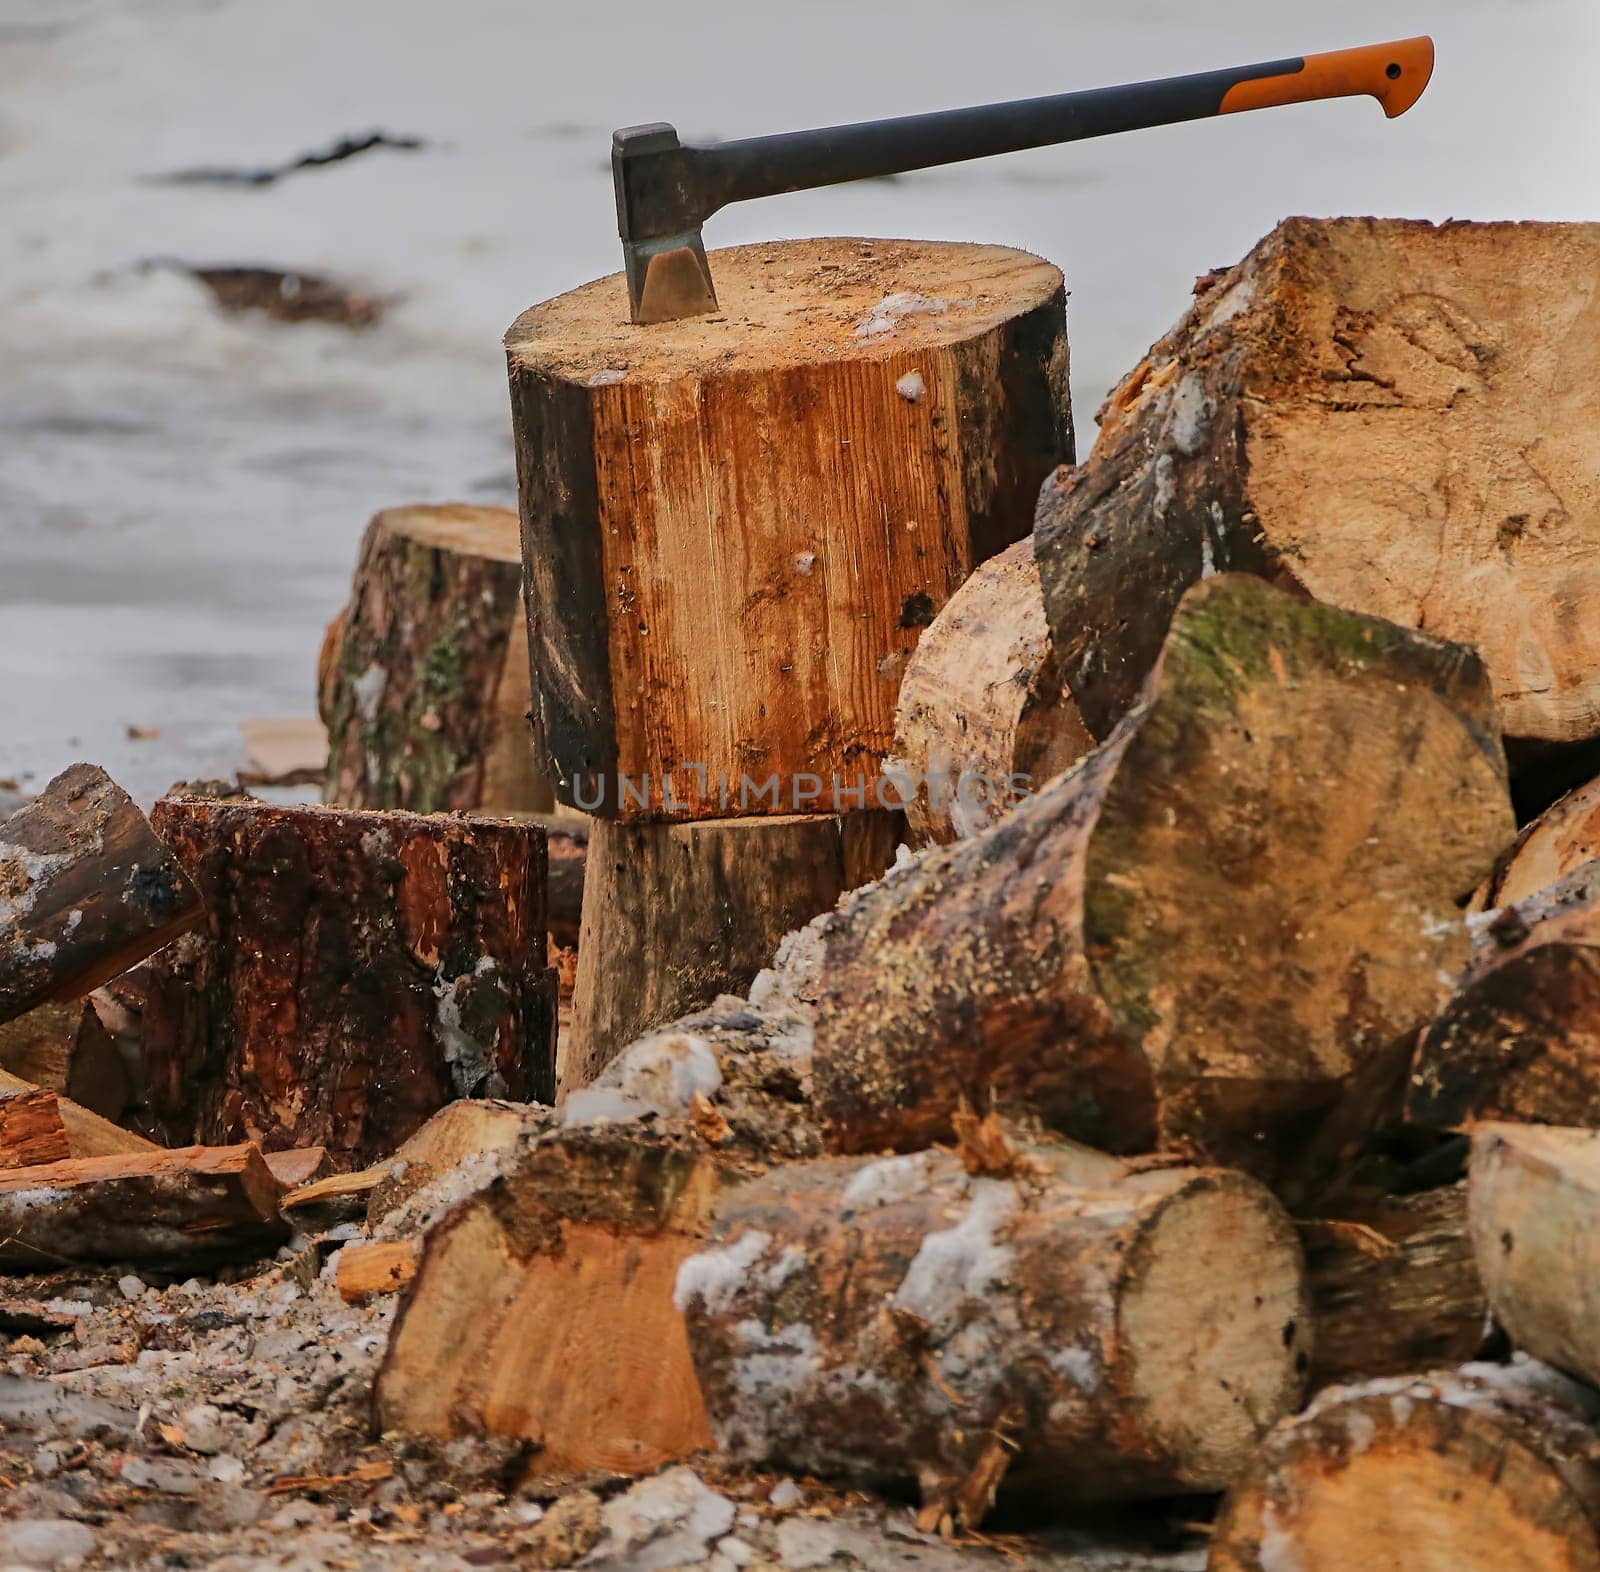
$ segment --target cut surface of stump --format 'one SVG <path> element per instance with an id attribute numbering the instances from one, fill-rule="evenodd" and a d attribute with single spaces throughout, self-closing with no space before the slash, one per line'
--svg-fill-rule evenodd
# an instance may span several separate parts
<path id="1" fill-rule="evenodd" d="M 539 811 L 554 801 L 539 763 L 528 717 L 531 709 L 517 516 L 507 509 L 450 504 L 385 509 L 373 518 L 364 536 L 349 603 L 328 636 L 319 683 L 319 707 L 330 736 L 325 800 L 355 808 L 399 808 L 421 813 L 451 810 Z"/>
<path id="2" fill-rule="evenodd" d="M 1277 1427 L 1225 1502 L 1212 1536 L 1208 1572 L 1593 1572 L 1600 1567 L 1600 1450 L 1594 1427 L 1600 1408 L 1589 1390 L 1533 1363 L 1508 1367 L 1483 1365 L 1333 1388 L 1305 1413 Z"/>
<path id="3" fill-rule="evenodd" d="M 906 659 L 924 628 L 974 566 L 1027 532 L 1040 482 L 1072 453 L 1062 277 L 1049 262 L 1002 246 L 831 238 L 736 247 L 712 257 L 721 307 L 716 316 L 633 326 L 621 275 L 597 281 L 528 310 L 506 335 L 518 467 L 536 712 L 562 801 L 609 816 L 698 818 L 807 811 L 799 796 L 822 784 L 812 811 L 834 811 L 863 784 L 870 795 L 892 740 L 895 701 Z"/>
<path id="4" fill-rule="evenodd" d="M 1480 1271 L 1494 1313 L 1514 1343 L 1543 1360 L 1595 1383 L 1600 1373 L 1600 1131 L 1489 1122 L 1474 1132 L 1470 1179 L 1470 1223 Z"/>
<path id="5" fill-rule="evenodd" d="M 203 918 L 199 895 L 128 795 L 97 767 L 77 763 L 52 780 L 38 797 L 0 824 L 0 1020 L 10 1020 L 47 1000 L 79 997 L 135 964 Z"/>
<path id="6" fill-rule="evenodd" d="M 978 1524 L 999 1481 L 1058 1500 L 1097 1501 L 1213 1490 L 1230 1481 L 1266 1428 L 1299 1401 L 1311 1326 L 1301 1253 L 1286 1213 L 1261 1186 L 1239 1174 L 1169 1167 L 1138 1173 L 1086 1149 L 1014 1146 L 999 1173 L 970 1173 L 956 1154 L 940 1152 L 786 1165 L 729 1193 L 719 1204 L 711 1243 L 684 1265 L 677 1286 L 717 1444 L 735 1460 L 879 1486 L 921 1485 L 926 1520 Z"/>
<path id="7" fill-rule="evenodd" d="M 584 877 L 584 918 L 579 943 L 571 1029 L 561 1050 L 560 1090 L 565 1095 L 591 1082 L 608 1061 L 641 1034 L 709 1004 L 721 994 L 745 991 L 786 934 L 833 907 L 843 894 L 875 878 L 893 863 L 902 823 L 897 813 L 873 811 L 830 816 L 732 819 L 691 824 L 625 824 L 599 819 L 592 825 Z"/>
<path id="8" fill-rule="evenodd" d="M 1437 1008 L 1441 981 L 1464 965 L 1470 944 L 1457 910 L 1513 832 L 1492 702 L 1476 657 L 1459 647 L 1283 594 L 1254 577 L 1210 578 L 1179 609 L 1148 699 L 1098 752 L 974 841 L 932 850 L 851 897 L 820 925 L 815 1077 L 818 1110 L 838 1150 L 911 1149 L 946 1136 L 959 1101 L 1038 1117 L 1064 1134 L 1114 1152 L 1192 1140 L 1213 1159 L 1267 1174 L 1312 1173 L 1342 1157 L 1344 1140 L 1398 1105 L 1414 1032 Z"/>
<path id="9" fill-rule="evenodd" d="M 487 1094 L 546 1101 L 553 1095 L 554 977 L 545 964 L 544 843 L 538 828 L 489 818 L 277 806 L 189 794 L 165 797 L 155 812 L 163 832 L 206 897 L 209 924 L 197 954 L 166 952 L 155 962 L 141 1025 L 152 1103 L 174 1129 L 185 1125 L 207 1141 L 255 1140 L 268 1147 L 324 1145 L 337 1168 L 359 1167 L 387 1155 L 450 1100 Z M 169 964 L 185 973 L 164 987 L 161 969 Z"/>
<path id="10" fill-rule="evenodd" d="M 1094 743 L 1063 684 L 1045 618 L 1031 535 L 977 568 L 927 628 L 907 664 L 896 716 L 896 765 L 905 771 L 908 786 L 906 814 L 915 843 L 950 842 L 977 833 L 1091 749 Z"/>
<path id="11" fill-rule="evenodd" d="M 1498 913 L 1479 936 L 1472 959 L 1417 1048 L 1406 1099 L 1406 1118 L 1422 1126 L 1454 1128 L 1476 1120 L 1505 1120 L 1570 1125 L 1600 1125 L 1600 862 L 1589 862 L 1551 886 Z"/>
<path id="12" fill-rule="evenodd" d="M 1095 448 L 1038 527 L 1044 601 L 1070 687 L 1092 732 L 1102 737 L 1135 700 L 1183 588 L 1215 567 L 1281 575 L 1323 600 L 1476 646 L 1490 675 L 1508 738 L 1539 744 L 1573 744 L 1600 736 L 1600 449 L 1592 439 L 1600 409 L 1600 225 L 1287 219 L 1204 295 L 1108 399 Z"/>

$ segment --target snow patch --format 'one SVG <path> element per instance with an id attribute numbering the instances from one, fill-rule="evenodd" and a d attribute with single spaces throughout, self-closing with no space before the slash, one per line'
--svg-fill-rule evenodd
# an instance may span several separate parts
<path id="1" fill-rule="evenodd" d="M 886 295 L 863 315 L 854 328 L 857 340 L 874 340 L 894 333 L 902 321 L 909 316 L 925 314 L 941 314 L 948 310 L 951 302 L 945 298 L 928 296 L 916 291 L 900 291 Z"/>
<path id="2" fill-rule="evenodd" d="M 1175 385 L 1171 400 L 1167 429 L 1174 445 L 1181 454 L 1188 457 L 1196 456 L 1204 446 L 1208 436 L 1210 409 L 1202 378 L 1193 371 L 1184 374 Z"/>
<path id="3" fill-rule="evenodd" d="M 882 1159 L 869 1163 L 852 1176 L 841 1196 L 843 1207 L 859 1209 L 888 1206 L 906 1201 L 927 1190 L 933 1153 L 923 1152 Z"/>
<path id="4" fill-rule="evenodd" d="M 369 665 L 355 681 L 352 686 L 358 711 L 364 720 L 370 724 L 374 721 L 387 685 L 387 672 L 381 665 L 374 663 Z"/>
<path id="5" fill-rule="evenodd" d="M 894 1298 L 894 1305 L 917 1316 L 937 1332 L 954 1330 L 969 1300 L 982 1300 L 1007 1277 L 1013 1258 L 1011 1249 L 997 1241 L 997 1232 L 1016 1215 L 1022 1203 L 1014 1182 L 979 1178 L 972 1183 L 970 1204 L 963 1219 L 954 1227 L 925 1236 Z"/>
<path id="6" fill-rule="evenodd" d="M 772 1242 L 771 1235 L 759 1230 L 748 1230 L 730 1246 L 701 1252 L 685 1259 L 678 1270 L 673 1300 L 680 1312 L 686 1312 L 697 1302 L 705 1312 L 714 1314 L 727 1310 L 747 1279 L 754 1264 Z"/>
<path id="7" fill-rule="evenodd" d="M 926 394 L 926 384 L 921 372 L 912 369 L 896 381 L 895 387 L 898 394 L 910 403 L 917 403 Z"/>

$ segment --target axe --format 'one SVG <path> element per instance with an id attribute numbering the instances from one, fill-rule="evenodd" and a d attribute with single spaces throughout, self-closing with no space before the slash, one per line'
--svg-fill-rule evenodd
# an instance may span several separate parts
<path id="1" fill-rule="evenodd" d="M 659 123 L 623 128 L 613 133 L 613 175 L 632 320 L 641 325 L 714 313 L 718 308 L 702 238 L 702 222 L 730 203 L 1229 113 L 1341 96 L 1372 95 L 1392 119 L 1415 104 L 1429 81 L 1435 55 L 1430 37 L 1417 38 L 1178 77 L 983 106 L 696 146 L 683 144 L 671 124 Z"/>

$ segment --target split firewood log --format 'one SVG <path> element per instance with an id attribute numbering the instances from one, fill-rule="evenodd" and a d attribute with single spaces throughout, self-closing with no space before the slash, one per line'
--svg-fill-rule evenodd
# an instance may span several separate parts
<path id="1" fill-rule="evenodd" d="M 1040 1118 L 1065 1135 L 1117 1153 L 1193 1141 L 1213 1159 L 1303 1187 L 1317 1183 L 1384 1111 L 1397 1112 L 1414 1035 L 1469 952 L 1459 908 L 1513 831 L 1491 695 L 1473 653 L 1386 623 L 1289 597 L 1252 576 L 1209 579 L 1184 598 L 1146 700 L 1096 753 L 977 839 L 929 851 L 848 899 L 818 926 L 815 1099 L 838 1151 L 911 1150 L 945 1137 L 959 1103 Z"/>
<path id="2" fill-rule="evenodd" d="M 764 243 L 719 251 L 713 263 L 724 312 L 635 328 L 618 311 L 625 284 L 614 275 L 530 308 L 506 334 L 539 722 L 562 801 L 610 817 L 643 820 L 800 812 L 807 783 L 870 793 L 892 741 L 894 706 L 906 659 L 927 624 L 974 567 L 1025 533 L 1042 478 L 1072 454 L 1062 276 L 1048 261 L 1001 246 L 835 238 Z M 742 776 L 773 790 L 738 791 Z"/>
<path id="3" fill-rule="evenodd" d="M 1473 902 L 1478 910 L 1491 910 L 1518 903 L 1552 885 L 1600 855 L 1600 776 L 1564 796 L 1524 828 Z"/>
<path id="4" fill-rule="evenodd" d="M 0 1170 L 16 1169 L 64 1161 L 72 1155 L 55 1093 L 44 1088 L 0 1095 Z"/>
<path id="5" fill-rule="evenodd" d="M 56 1093 L 56 1105 L 67 1134 L 70 1155 L 75 1159 L 155 1152 L 162 1150 L 157 1144 L 134 1132 L 123 1128 Z M 39 1087 L 0 1068 L 0 1096 L 38 1091 Z"/>
<path id="6" fill-rule="evenodd" d="M 1215 567 L 1281 576 L 1323 600 L 1473 645 L 1482 653 L 1510 740 L 1565 745 L 1600 736 L 1600 469 L 1592 439 L 1592 390 L 1600 370 L 1600 309 L 1591 286 L 1600 266 L 1600 225 L 1287 219 L 1205 294 L 1108 399 L 1095 448 L 1039 521 L 1037 546 L 1046 609 L 1069 687 L 1091 732 L 1102 738 L 1136 699 L 1182 591 Z"/>
<path id="7" fill-rule="evenodd" d="M 249 1138 L 267 1147 L 324 1145 L 338 1168 L 360 1167 L 389 1154 L 445 1103 L 482 1094 L 546 1100 L 553 1094 L 554 977 L 545 964 L 544 836 L 536 827 L 478 817 L 364 812 L 209 798 L 193 793 L 171 795 L 156 806 L 156 822 L 207 898 L 208 926 L 197 956 L 170 952 L 170 966 L 185 973 L 164 987 L 169 951 L 155 961 L 141 1029 L 152 1104 L 168 1121 L 212 1142 Z"/>
<path id="8" fill-rule="evenodd" d="M 1534 1363 L 1478 1365 L 1330 1389 L 1303 1414 L 1280 1424 L 1227 1496 L 1212 1537 L 1207 1572 L 1534 1572 L 1591 1572 L 1600 1567 L 1600 1403 L 1592 1392 Z"/>
<path id="9" fill-rule="evenodd" d="M 891 1158 L 829 1159 L 778 1168 L 722 1197 L 709 1247 L 684 1262 L 676 1287 L 717 1445 L 736 1460 L 881 1487 L 920 1485 L 926 1526 L 979 1524 L 999 1483 L 1059 1500 L 1100 1501 L 1219 1490 L 1233 1478 L 1267 1428 L 1299 1403 L 1313 1328 L 1301 1253 L 1290 1218 L 1264 1187 L 1240 1174 L 1183 1167 L 1136 1169 L 1083 1149 L 989 1141 L 983 1153 L 933 1151 Z"/>
<path id="10" fill-rule="evenodd" d="M 354 808 L 401 808 L 420 813 L 450 810 L 541 811 L 555 800 L 539 761 L 529 719 L 531 696 L 522 589 L 518 516 L 507 509 L 451 505 L 390 508 L 374 516 L 363 540 L 349 604 L 329 630 L 319 668 L 319 707 L 330 736 L 325 800 Z"/>
<path id="11" fill-rule="evenodd" d="M 733 998 L 643 1039 L 610 1065 L 597 1083 L 566 1100 L 557 1128 L 522 1147 L 505 1173 L 455 1206 L 426 1236 L 415 1277 L 405 1289 L 374 1395 L 379 1427 L 445 1438 L 477 1431 L 536 1440 L 538 1473 L 645 1472 L 710 1445 L 710 1434 L 673 1285 L 679 1265 L 703 1243 L 717 1195 L 773 1160 L 816 1154 L 820 1143 L 806 1111 L 810 1042 L 805 1017 L 787 1006 L 760 1009 Z"/>
<path id="12" fill-rule="evenodd" d="M 1475 1130 L 1469 1181 L 1471 1231 L 1481 1275 L 1495 1315 L 1513 1342 L 1538 1358 L 1594 1382 L 1600 1379 L 1600 1131 L 1488 1122 Z"/>
<path id="13" fill-rule="evenodd" d="M 42 1004 L 15 1019 L 0 1023 L 0 1067 L 30 1082 L 66 1096 L 101 1116 L 114 1120 L 122 1115 L 133 1093 L 133 1080 L 115 1039 L 102 1020 L 97 991 L 91 998 Z"/>
<path id="14" fill-rule="evenodd" d="M 46 1270 L 65 1262 L 126 1262 L 185 1268 L 269 1253 L 288 1237 L 289 1228 L 277 1215 L 283 1188 L 253 1143 L 227 1147 L 197 1147 L 68 1160 L 0 1173 L 0 1265 L 30 1271 Z"/>
<path id="15" fill-rule="evenodd" d="M 100 768 L 77 763 L 50 782 L 38 797 L 0 824 L 0 1020 L 9 1020 L 48 1000 L 81 996 L 139 961 L 204 918 L 199 895 L 138 808 Z"/>
<path id="16" fill-rule="evenodd" d="M 1313 1301 L 1316 1334 L 1312 1338 L 1310 1383 L 1313 1390 L 1340 1383 L 1461 1363 L 1476 1357 L 1487 1341 L 1490 1315 L 1468 1228 L 1466 1184 L 1462 1183 L 1407 1195 L 1354 1197 L 1343 1204 L 1335 1217 L 1299 1221 Z"/>
<path id="17" fill-rule="evenodd" d="M 613 1057 L 643 1033 L 750 985 L 785 934 L 833 907 L 843 894 L 875 878 L 893 863 L 902 825 L 898 812 L 871 810 L 834 815 L 732 818 L 687 824 L 593 821 L 584 884 L 584 918 L 579 942 L 571 1029 L 561 1049 L 560 1090 L 563 1096 L 588 1084 Z"/>
<path id="18" fill-rule="evenodd" d="M 885 773 L 905 776 L 907 821 L 915 844 L 945 843 L 977 833 L 1092 748 L 1093 742 L 1065 688 L 1046 622 L 1031 535 L 978 567 L 928 626 L 908 660 L 896 711 L 895 762 Z M 1070 471 L 1060 471 L 1044 484 L 1047 493 Z"/>
<path id="19" fill-rule="evenodd" d="M 359 1303 L 381 1295 L 396 1292 L 415 1275 L 418 1251 L 417 1240 L 379 1241 L 347 1244 L 339 1252 L 335 1272 L 336 1288 L 345 1303 Z"/>
<path id="20" fill-rule="evenodd" d="M 358 1171 L 331 1173 L 295 1187 L 283 1198 L 282 1210 L 301 1229 L 363 1218 L 374 1224 L 444 1172 L 468 1160 L 490 1156 L 512 1146 L 525 1135 L 542 1129 L 545 1107 L 482 1099 L 464 1099 L 447 1104 L 402 1144 L 391 1157 Z"/>
<path id="21" fill-rule="evenodd" d="M 1600 1125 L 1600 861 L 1592 861 L 1518 904 L 1501 909 L 1480 934 L 1472 959 L 1417 1048 L 1406 1098 L 1406 1116 L 1413 1124 L 1450 1129 L 1483 1119 L 1574 1125 Z"/>

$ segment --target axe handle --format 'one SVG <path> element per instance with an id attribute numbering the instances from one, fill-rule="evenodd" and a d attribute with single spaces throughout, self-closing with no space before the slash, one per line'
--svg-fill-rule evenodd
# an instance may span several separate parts
<path id="1" fill-rule="evenodd" d="M 1013 102 L 727 142 L 708 147 L 685 146 L 680 199 L 693 191 L 701 220 L 729 203 L 1240 111 L 1340 96 L 1372 95 L 1391 118 L 1406 111 L 1426 88 L 1433 64 L 1432 40 L 1420 38 L 1179 77 Z"/>

